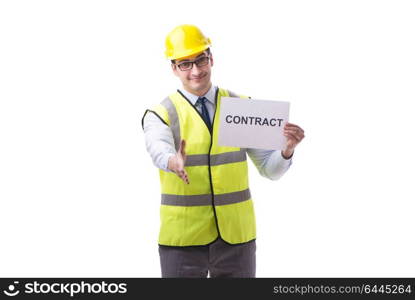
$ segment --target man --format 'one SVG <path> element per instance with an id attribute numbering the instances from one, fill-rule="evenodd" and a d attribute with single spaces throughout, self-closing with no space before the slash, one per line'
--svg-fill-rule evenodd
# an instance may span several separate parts
<path id="1" fill-rule="evenodd" d="M 160 213 L 161 217 L 161 225 L 159 239 L 159 249 L 162 277 L 255 277 L 256 261 L 256 234 L 254 210 L 249 188 L 246 154 L 247 152 L 262 176 L 275 180 L 282 176 L 289 168 L 295 148 L 304 136 L 304 132 L 299 126 L 287 123 L 284 128 L 284 134 L 287 139 L 286 147 L 282 151 L 251 149 L 219 146 L 217 142 L 220 105 L 222 96 L 241 97 L 240 101 L 251 101 L 211 84 L 211 69 L 214 63 L 213 57 L 209 47 L 211 43 L 195 25 L 181 25 L 172 30 L 166 38 L 166 56 L 171 62 L 172 72 L 182 81 L 182 88 L 165 99 L 151 110 L 146 111 L 142 120 L 147 150 L 151 156 L 155 165 L 160 169 L 162 196 Z"/>

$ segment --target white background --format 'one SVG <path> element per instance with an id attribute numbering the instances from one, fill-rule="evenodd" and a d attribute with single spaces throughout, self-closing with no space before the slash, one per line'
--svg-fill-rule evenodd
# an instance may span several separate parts
<path id="1" fill-rule="evenodd" d="M 163 54 L 164 36 L 179 23 L 197 24 L 211 40 L 214 59 L 213 83 L 256 98 L 291 101 L 290 120 L 304 128 L 306 137 L 296 150 L 292 167 L 281 180 L 273 182 L 261 177 L 250 163 L 250 184 L 256 207 L 258 231 L 257 246 L 257 277 L 347 276 L 415 276 L 414 209 L 414 131 L 415 69 L 415 10 L 413 1 L 165 1 L 1 1 L 0 10 L 0 276 L 89 276 L 160 277 L 157 243 L 159 220 L 159 188 L 158 173 L 146 151 L 140 123 L 144 110 L 159 102 L 178 87 L 180 82 L 172 74 Z"/>

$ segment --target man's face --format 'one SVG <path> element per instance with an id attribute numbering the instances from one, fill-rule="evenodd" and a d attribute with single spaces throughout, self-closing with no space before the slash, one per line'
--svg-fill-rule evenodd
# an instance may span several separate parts
<path id="1" fill-rule="evenodd" d="M 211 68 L 213 65 L 213 57 L 205 51 L 185 58 L 180 59 L 175 61 L 175 64 L 172 64 L 172 68 L 175 75 L 178 76 L 186 90 L 192 93 L 200 96 L 207 92 L 211 84 L 210 80 L 211 76 Z"/>

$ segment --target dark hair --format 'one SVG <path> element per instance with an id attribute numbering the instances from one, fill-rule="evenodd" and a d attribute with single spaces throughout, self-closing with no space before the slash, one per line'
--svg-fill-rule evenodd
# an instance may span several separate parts
<path id="1" fill-rule="evenodd" d="M 211 54 L 210 49 L 210 48 L 208 48 L 205 50 L 209 56 L 210 52 Z M 171 63 L 174 64 L 175 64 L 176 60 L 171 60 Z"/>

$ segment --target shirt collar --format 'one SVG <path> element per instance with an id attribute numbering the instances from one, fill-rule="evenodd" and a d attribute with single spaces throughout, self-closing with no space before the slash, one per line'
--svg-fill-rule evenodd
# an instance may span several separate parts
<path id="1" fill-rule="evenodd" d="M 206 94 L 205 94 L 200 97 L 206 97 L 208 101 L 209 101 L 213 104 L 215 104 L 215 100 L 216 88 L 217 87 L 212 84 L 211 87 Z M 194 105 L 199 97 L 199 96 L 193 94 L 189 92 L 182 88 L 183 89 L 179 89 L 182 94 Z"/>

